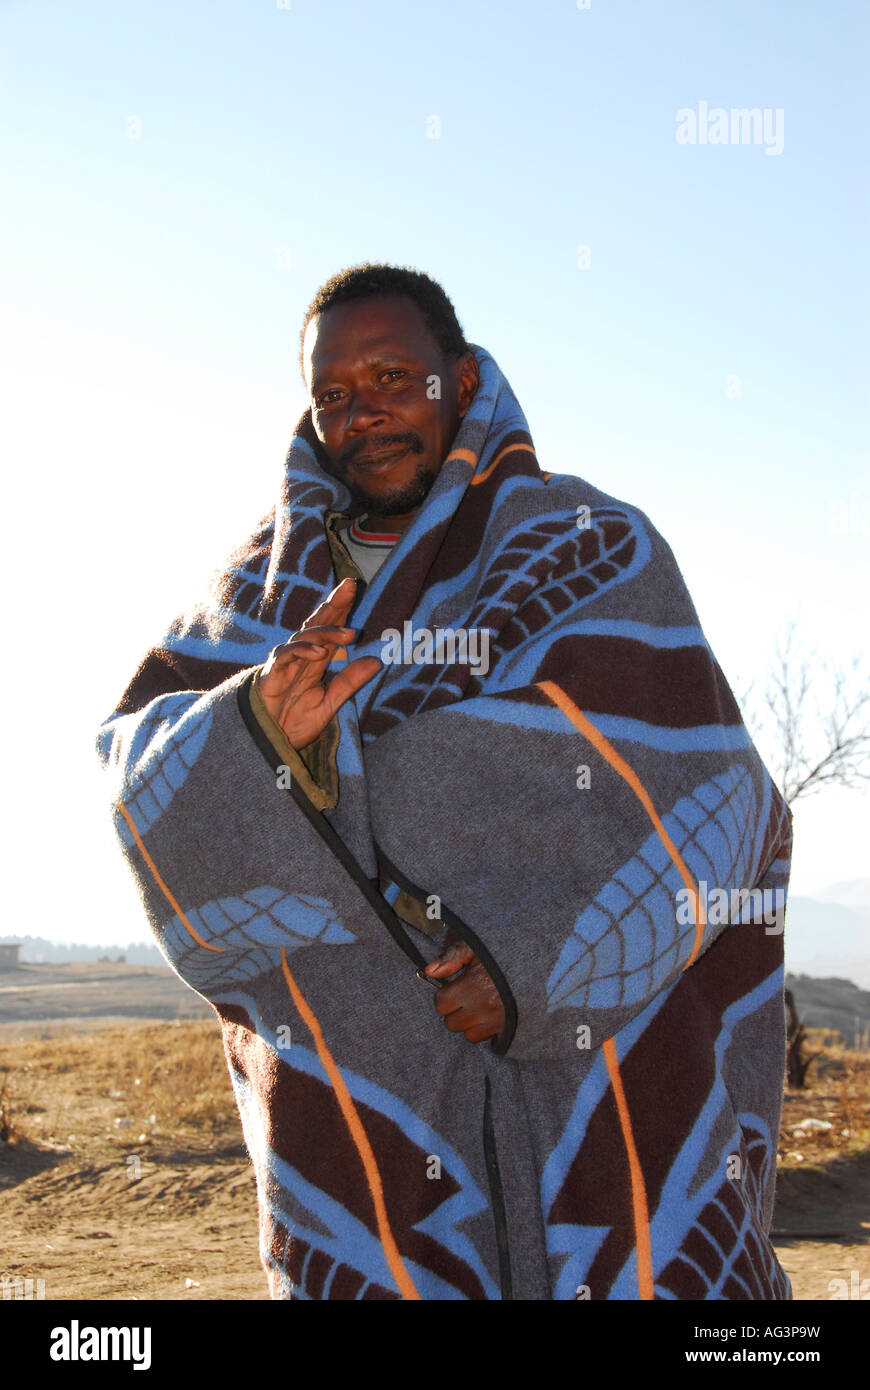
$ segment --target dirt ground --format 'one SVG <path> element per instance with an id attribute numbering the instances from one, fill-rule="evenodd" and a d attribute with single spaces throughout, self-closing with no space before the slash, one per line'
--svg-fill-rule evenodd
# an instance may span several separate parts
<path id="1" fill-rule="evenodd" d="M 58 1024 L 5 1024 L 0 1038 L 0 1280 L 33 1280 L 33 1296 L 47 1299 L 258 1300 L 268 1297 L 257 1251 L 257 1207 L 254 1174 L 246 1154 L 215 1021 L 83 1019 L 70 1016 Z M 847 1297 L 870 1296 L 870 1153 L 867 1146 L 869 1057 L 834 1049 L 816 1064 L 814 1084 L 804 1093 L 786 1093 L 773 1241 L 798 1299 L 819 1300 Z M 807 1118 L 829 1128 L 794 1132 Z"/>
<path id="2" fill-rule="evenodd" d="M 779 1259 L 791 1279 L 794 1298 L 812 1300 L 870 1297 L 870 1155 L 833 1161 L 822 1167 L 780 1174 L 773 1241 Z M 800 1238 L 801 1231 L 813 1231 L 814 1239 Z M 794 1231 L 793 1236 L 777 1235 L 777 1230 Z"/>
<path id="3" fill-rule="evenodd" d="M 807 1090 L 785 1092 L 778 1159 L 777 1201 L 773 1226 L 773 1240 L 779 1258 L 791 1279 L 795 1299 L 870 1298 L 870 1085 L 870 1055 L 828 1045 L 810 1069 Z M 800 1127 L 808 1120 L 830 1127 L 820 1132 Z"/>
<path id="4" fill-rule="evenodd" d="M 33 1294 L 48 1299 L 266 1299 L 266 1282 L 258 1260 L 256 1186 L 242 1135 L 215 1021 L 179 1022 L 68 1018 L 59 1024 L 19 1029 L 18 1040 L 0 1039 L 0 1122 L 6 1110 L 8 1137 L 0 1149 L 0 1278 L 33 1280 Z"/>
<path id="5" fill-rule="evenodd" d="M 150 1154 L 135 1182 L 119 1162 L 83 1164 L 68 1158 L 42 1171 L 18 1157 L 19 1182 L 2 1199 L 3 1274 L 8 1278 L 33 1279 L 33 1296 L 49 1299 L 250 1300 L 268 1298 L 256 1246 L 256 1195 L 250 1162 L 236 1150 L 201 1153 L 165 1150 Z M 0 1161 L 0 1173 L 5 1180 L 9 1169 Z M 45 1281 L 41 1291 L 35 1280 Z"/>

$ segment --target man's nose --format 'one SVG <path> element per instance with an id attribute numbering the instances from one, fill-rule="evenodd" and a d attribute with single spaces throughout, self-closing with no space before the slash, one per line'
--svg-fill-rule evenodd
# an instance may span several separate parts
<path id="1" fill-rule="evenodd" d="M 355 434 L 387 422 L 388 414 L 384 409 L 382 404 L 371 392 L 361 390 L 353 393 L 349 401 L 346 428 L 349 433 Z"/>

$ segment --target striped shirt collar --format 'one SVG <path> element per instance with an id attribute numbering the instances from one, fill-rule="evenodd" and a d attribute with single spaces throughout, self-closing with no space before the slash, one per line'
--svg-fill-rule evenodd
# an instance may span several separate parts
<path id="1" fill-rule="evenodd" d="M 366 513 L 352 519 L 347 529 L 347 534 L 354 544 L 377 548 L 390 548 L 398 542 L 401 534 L 387 531 L 371 531 L 361 529 L 360 523 L 368 518 Z"/>

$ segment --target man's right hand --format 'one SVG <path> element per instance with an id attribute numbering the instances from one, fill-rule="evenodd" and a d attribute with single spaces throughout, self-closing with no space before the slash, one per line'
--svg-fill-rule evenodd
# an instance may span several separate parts
<path id="1" fill-rule="evenodd" d="M 347 646 L 356 636 L 355 630 L 341 625 L 346 620 L 355 599 L 356 581 L 349 577 L 342 581 L 312 613 L 286 643 L 273 649 L 258 679 L 258 688 L 269 714 L 282 729 L 293 749 L 303 748 L 319 736 L 339 707 L 382 668 L 382 664 L 374 655 L 351 661 L 324 686 L 323 676 L 337 649 Z"/>

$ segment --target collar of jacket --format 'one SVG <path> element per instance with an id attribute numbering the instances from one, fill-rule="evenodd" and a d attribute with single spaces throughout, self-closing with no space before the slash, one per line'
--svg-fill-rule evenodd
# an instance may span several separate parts
<path id="1" fill-rule="evenodd" d="M 350 525 L 352 517 L 349 511 L 327 510 L 323 520 L 332 558 L 337 583 L 349 576 L 357 580 L 357 600 L 365 592 L 367 582 L 342 541 L 341 535 Z"/>

